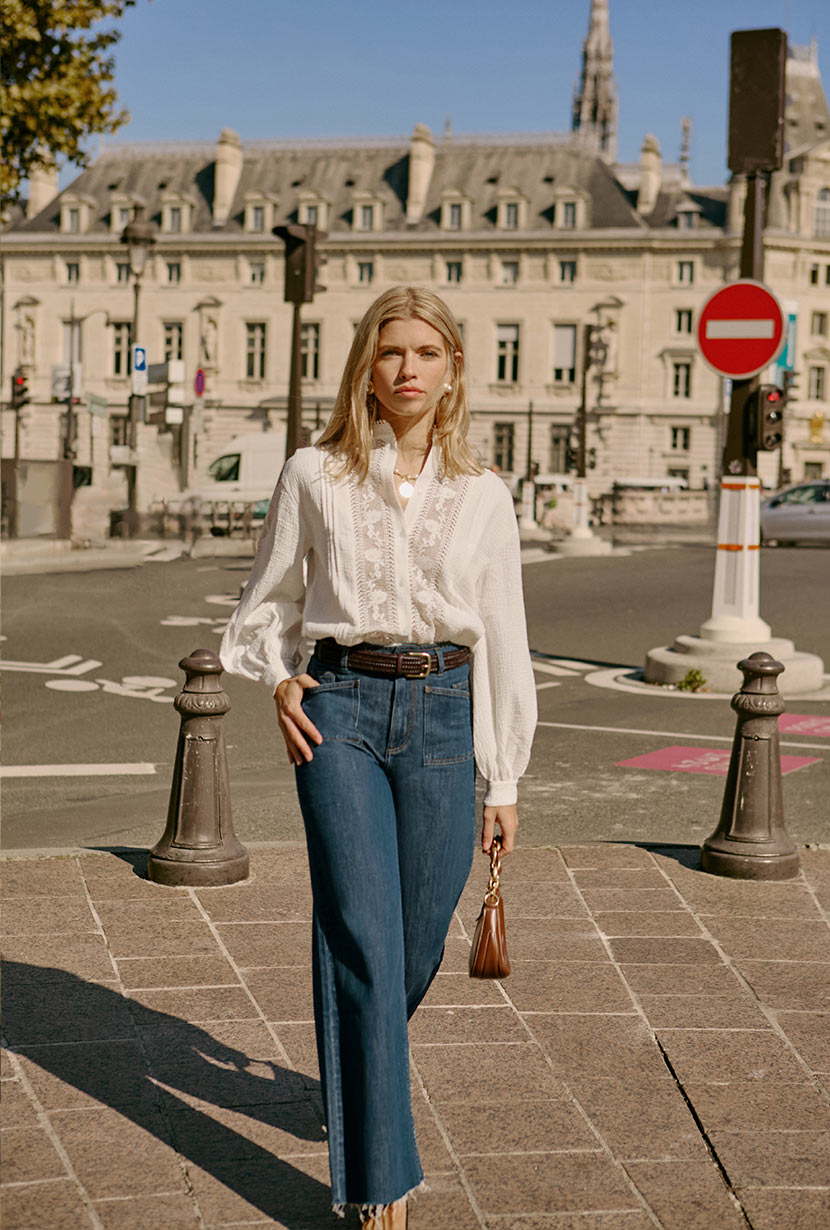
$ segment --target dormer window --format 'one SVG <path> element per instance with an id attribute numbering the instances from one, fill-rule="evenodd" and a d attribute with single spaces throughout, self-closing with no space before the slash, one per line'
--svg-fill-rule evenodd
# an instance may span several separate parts
<path id="1" fill-rule="evenodd" d="M 440 224 L 441 229 L 457 231 L 470 228 L 470 203 L 457 188 L 449 188 L 442 194 Z"/>
<path id="2" fill-rule="evenodd" d="M 378 231 L 382 229 L 382 203 L 376 198 L 367 194 L 356 195 L 353 206 L 353 230 L 367 232 Z"/>
<path id="3" fill-rule="evenodd" d="M 315 226 L 322 231 L 327 230 L 329 211 L 329 202 L 312 193 L 300 193 L 299 197 L 297 214 L 299 223 Z"/>
<path id="4" fill-rule="evenodd" d="M 515 230 L 522 229 L 526 223 L 527 201 L 514 189 L 504 189 L 499 195 L 497 206 L 497 224 L 500 229 L 507 230 Z"/>
<path id="5" fill-rule="evenodd" d="M 88 229 L 93 216 L 93 211 L 96 207 L 96 203 L 93 198 L 83 196 L 73 193 L 66 193 L 61 200 L 60 227 L 61 232 L 65 234 L 76 234 L 85 233 Z"/>
<path id="6" fill-rule="evenodd" d="M 137 201 L 135 197 L 123 191 L 112 191 L 110 195 L 110 213 L 109 220 L 111 232 L 120 236 L 126 226 L 132 221 Z"/>
<path id="7" fill-rule="evenodd" d="M 191 219 L 192 201 L 182 194 L 170 192 L 162 194 L 162 232 L 169 234 L 179 234 L 191 230 Z"/>
<path id="8" fill-rule="evenodd" d="M 258 191 L 253 191 L 246 194 L 244 206 L 244 228 L 247 232 L 261 234 L 271 230 L 274 222 L 274 215 L 276 200 Z"/>
<path id="9" fill-rule="evenodd" d="M 560 230 L 570 230 L 583 228 L 586 224 L 586 204 L 584 196 L 573 188 L 563 185 L 554 194 L 552 213 L 552 220 L 554 228 Z"/>

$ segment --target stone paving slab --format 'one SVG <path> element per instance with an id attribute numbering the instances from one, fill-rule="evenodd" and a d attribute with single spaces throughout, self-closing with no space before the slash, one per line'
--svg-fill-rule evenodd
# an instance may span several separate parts
<path id="1" fill-rule="evenodd" d="M 785 885 L 729 881 L 702 873 L 695 849 L 599 843 L 568 847 L 521 848 L 504 864 L 503 883 L 513 974 L 501 983 L 471 981 L 465 972 L 469 940 L 486 882 L 486 862 L 477 860 L 453 921 L 443 966 L 410 1028 L 413 1109 L 428 1187 L 412 1205 L 411 1230 L 829 1230 L 830 1222 L 830 850 L 804 850 L 799 877 Z M 253 850 L 251 880 L 221 889 L 168 889 L 145 881 L 142 851 L 5 860 L 6 948 L 3 1093 L 3 1230 L 45 1226 L 52 1230 L 201 1230 L 229 1226 L 354 1227 L 332 1216 L 312 1014 L 310 955 L 311 898 L 304 850 L 274 845 Z"/>

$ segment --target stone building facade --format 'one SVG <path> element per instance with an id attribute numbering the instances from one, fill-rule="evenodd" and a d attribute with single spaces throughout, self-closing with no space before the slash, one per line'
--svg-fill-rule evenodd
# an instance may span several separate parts
<path id="1" fill-rule="evenodd" d="M 225 129 L 215 145 L 112 145 L 62 193 L 48 170 L 33 176 L 26 211 L 10 219 L 4 235 L 4 399 L 12 370 L 24 369 L 32 398 L 17 438 L 21 458 L 59 458 L 65 425 L 52 393 L 72 357 L 79 397 L 75 464 L 91 471 L 91 486 L 75 502 L 97 514 L 124 504 L 125 474 L 114 460 L 125 443 L 130 340 L 146 345 L 150 362 L 183 359 L 189 408 L 185 429 L 141 426 L 139 505 L 193 484 L 234 435 L 270 429 L 285 415 L 292 310 L 283 300 L 283 250 L 271 227 L 289 221 L 314 222 L 327 234 L 321 278 L 328 289 L 303 308 L 305 422 L 310 427 L 326 421 L 356 321 L 379 291 L 398 282 L 428 285 L 444 295 L 462 326 L 469 372 L 474 441 L 487 464 L 521 476 L 530 460 L 542 475 L 562 474 L 580 400 L 585 324 L 604 321 L 609 344 L 600 382 L 591 368 L 588 383 L 590 482 L 595 493 L 609 489 L 613 479 L 681 477 L 693 488 L 708 487 L 717 474 L 726 399 L 723 383 L 701 360 L 694 337 L 695 316 L 712 290 L 737 276 L 744 185 L 701 187 L 689 182 L 687 147 L 677 163 L 664 163 L 655 137 L 646 135 L 639 164 L 615 162 L 617 114 L 607 0 L 593 0 L 570 133 L 435 137 L 419 123 L 409 139 L 247 142 Z M 788 415 L 783 468 L 795 480 L 830 473 L 830 162 L 828 112 L 814 46 L 789 52 L 786 165 L 772 177 L 765 235 L 766 280 L 793 317 L 798 393 Z M 141 283 L 139 337 L 132 340 L 133 286 L 121 233 L 139 203 L 157 226 L 157 238 Z M 775 486 L 779 462 L 775 455 L 762 458 L 762 479 Z M 13 416 L 4 411 L 3 456 L 13 454 Z M 199 367 L 207 379 L 201 400 L 191 390 Z M 86 411 L 89 393 L 106 406 L 104 416 Z"/>

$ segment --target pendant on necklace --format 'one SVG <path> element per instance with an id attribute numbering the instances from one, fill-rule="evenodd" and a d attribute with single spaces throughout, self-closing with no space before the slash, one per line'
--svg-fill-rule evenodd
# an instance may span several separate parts
<path id="1" fill-rule="evenodd" d="M 399 490 L 402 497 L 406 499 L 411 498 L 414 493 L 414 486 L 411 481 L 406 480 L 401 482 Z"/>

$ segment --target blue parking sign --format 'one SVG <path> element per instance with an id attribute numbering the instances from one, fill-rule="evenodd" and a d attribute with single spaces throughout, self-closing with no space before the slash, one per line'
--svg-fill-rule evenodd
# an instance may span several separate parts
<path id="1" fill-rule="evenodd" d="M 146 372 L 147 368 L 147 356 L 145 347 L 137 345 L 133 345 L 132 350 L 132 370 L 136 372 Z"/>

